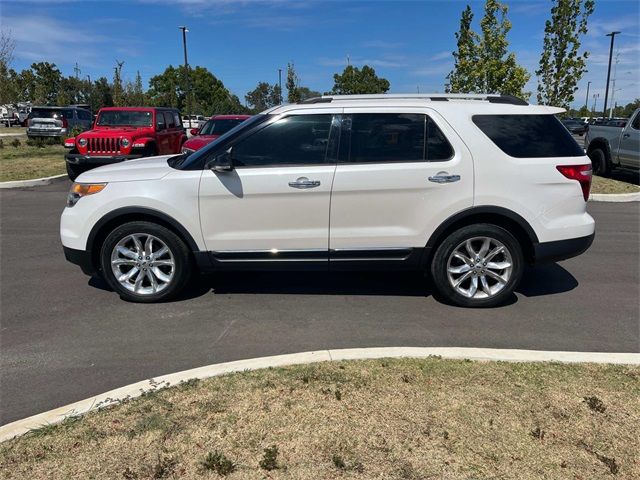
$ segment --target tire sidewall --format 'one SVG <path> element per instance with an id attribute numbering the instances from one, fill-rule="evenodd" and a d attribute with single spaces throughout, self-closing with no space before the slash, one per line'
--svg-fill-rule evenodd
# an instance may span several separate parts
<path id="1" fill-rule="evenodd" d="M 605 152 L 598 148 L 593 150 L 589 155 L 590 161 L 591 159 L 594 174 L 600 176 L 606 176 L 609 174 L 610 170 L 609 166 Z"/>
<path id="2" fill-rule="evenodd" d="M 477 224 L 464 227 L 451 233 L 437 248 L 431 263 L 431 277 L 437 292 L 446 303 L 464 307 L 493 307 L 502 304 L 510 297 L 520 281 L 524 268 L 524 258 L 521 246 L 517 239 L 504 228 L 489 224 Z M 469 238 L 484 236 L 492 238 L 500 242 L 508 249 L 513 263 L 511 276 L 506 286 L 499 293 L 492 297 L 483 299 L 477 299 L 467 298 L 459 294 L 449 283 L 447 272 L 448 259 L 456 247 Z"/>
<path id="3" fill-rule="evenodd" d="M 163 226 L 150 222 L 136 221 L 124 224 L 115 228 L 106 238 L 102 245 L 100 253 L 100 263 L 103 276 L 112 289 L 118 293 L 123 300 L 144 303 L 153 303 L 169 300 L 179 293 L 186 284 L 189 278 L 191 270 L 190 265 L 190 253 L 185 243 L 175 233 Z M 170 285 L 159 293 L 148 295 L 137 294 L 122 287 L 113 274 L 111 267 L 111 256 L 113 249 L 122 238 L 134 233 L 150 234 L 162 240 L 171 251 L 175 264 L 174 276 Z"/>

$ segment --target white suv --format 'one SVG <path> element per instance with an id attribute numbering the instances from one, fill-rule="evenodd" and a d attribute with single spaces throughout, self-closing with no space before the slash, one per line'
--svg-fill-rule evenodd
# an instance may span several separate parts
<path id="1" fill-rule="evenodd" d="M 563 109 L 532 105 L 513 97 L 494 95 L 385 95 L 329 96 L 274 108 L 249 119 L 200 151 L 187 155 L 146 158 L 98 168 L 80 175 L 73 185 L 61 221 L 61 236 L 66 258 L 89 274 L 100 273 L 123 299 L 144 302 L 162 301 L 178 294 L 195 269 L 206 272 L 235 269 L 340 270 L 365 269 L 422 270 L 430 274 L 435 290 L 444 301 L 463 306 L 491 306 L 504 302 L 518 284 L 526 264 L 565 259 L 583 253 L 594 239 L 594 220 L 585 210 L 591 182 L 591 162 L 555 115 Z"/>

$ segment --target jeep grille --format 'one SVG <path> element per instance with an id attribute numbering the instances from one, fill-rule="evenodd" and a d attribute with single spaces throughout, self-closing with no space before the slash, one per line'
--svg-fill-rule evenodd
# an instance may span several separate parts
<path id="1" fill-rule="evenodd" d="M 91 154 L 102 154 L 106 153 L 111 154 L 120 153 L 121 144 L 120 138 L 90 138 L 88 144 L 88 152 Z"/>

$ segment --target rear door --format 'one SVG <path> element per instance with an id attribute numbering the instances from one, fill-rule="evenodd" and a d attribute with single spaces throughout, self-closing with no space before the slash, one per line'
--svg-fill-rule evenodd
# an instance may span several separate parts
<path id="1" fill-rule="evenodd" d="M 169 141 L 170 137 L 170 133 L 167 128 L 166 120 L 163 111 L 156 111 L 156 142 L 158 149 L 158 155 L 162 155 L 166 154 L 171 153 L 170 148 Z"/>
<path id="2" fill-rule="evenodd" d="M 638 111 L 623 131 L 620 140 L 618 154 L 619 163 L 623 166 L 635 168 L 640 168 L 640 111 Z"/>
<path id="3" fill-rule="evenodd" d="M 388 108 L 345 108 L 340 148 L 340 154 L 332 191 L 330 233 L 330 269 L 365 267 L 367 262 L 386 263 L 388 267 L 416 268 L 429 236 L 449 216 L 473 205 L 473 163 L 470 153 L 452 128 L 436 112 L 426 108 Z"/>
<path id="4" fill-rule="evenodd" d="M 335 154 L 338 134 L 334 117 L 326 111 L 305 110 L 266 122 L 247 136 L 239 138 L 231 147 L 234 169 L 227 172 L 203 171 L 200 187 L 200 210 L 202 231 L 206 244 L 218 268 L 271 268 L 276 264 L 282 268 L 307 268 L 326 269 L 328 265 L 328 248 L 330 193 L 336 166 Z"/>

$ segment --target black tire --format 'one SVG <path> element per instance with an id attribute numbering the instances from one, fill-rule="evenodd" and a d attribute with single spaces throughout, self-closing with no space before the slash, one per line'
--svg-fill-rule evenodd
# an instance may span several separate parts
<path id="1" fill-rule="evenodd" d="M 101 272 L 107 282 L 120 296 L 124 300 L 142 303 L 151 303 L 169 300 L 179 294 L 189 281 L 192 271 L 190 251 L 184 241 L 172 231 L 165 227 L 152 222 L 142 221 L 134 221 L 119 226 L 110 233 L 103 243 L 100 253 Z M 167 246 L 173 259 L 173 276 L 163 289 L 155 293 L 139 293 L 129 290 L 118 281 L 111 267 L 111 256 L 114 249 L 119 242 L 132 234 L 153 235 Z M 151 289 L 149 277 L 143 278 L 143 283 L 139 286 L 144 287 L 145 281 Z M 145 266 L 154 266 L 149 263 Z M 137 279 L 137 273 L 133 278 Z M 142 272 L 142 266 L 139 271 Z"/>
<path id="2" fill-rule="evenodd" d="M 143 151 L 143 156 L 146 157 L 151 157 L 156 156 L 158 155 L 157 148 L 155 144 L 151 144 L 151 145 L 146 146 Z"/>
<path id="3" fill-rule="evenodd" d="M 88 170 L 78 165 L 74 165 L 67 162 L 65 162 L 66 164 L 66 168 L 68 176 L 71 181 L 75 181 L 78 176 L 82 173 Z"/>
<path id="4" fill-rule="evenodd" d="M 445 302 L 464 307 L 491 307 L 501 305 L 510 297 L 520 281 L 523 273 L 524 259 L 521 246 L 516 238 L 505 229 L 491 224 L 475 224 L 460 228 L 449 235 L 437 248 L 431 263 L 431 277 L 436 291 Z M 507 281 L 501 289 L 491 296 L 483 298 L 468 298 L 454 288 L 450 281 L 448 271 L 450 258 L 458 247 L 468 240 L 479 237 L 485 237 L 501 243 L 508 252 L 511 262 L 511 270 Z M 480 251 L 480 246 L 477 242 L 473 251 Z M 473 274 L 475 267 L 470 269 L 469 273 Z M 492 278 L 487 282 L 496 282 Z M 473 240 L 472 245 L 476 242 L 480 240 Z M 507 258 L 497 256 L 493 258 Z M 476 282 L 480 283 L 479 276 Z M 479 262 L 479 268 L 483 268 Z M 467 279 L 470 283 L 472 278 Z M 482 272 L 478 270 L 478 275 Z M 497 281 L 494 285 L 498 285 Z"/>
<path id="5" fill-rule="evenodd" d="M 599 176 L 606 177 L 610 175 L 611 171 L 611 166 L 609 161 L 605 152 L 601 149 L 596 148 L 589 153 L 590 158 L 592 163 L 593 174 Z"/>

